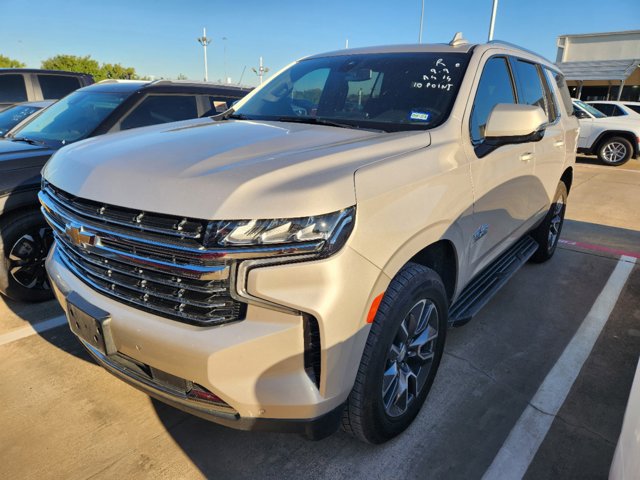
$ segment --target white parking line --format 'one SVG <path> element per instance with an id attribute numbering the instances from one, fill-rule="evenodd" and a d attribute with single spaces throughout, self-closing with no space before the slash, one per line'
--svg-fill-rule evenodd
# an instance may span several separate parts
<path id="1" fill-rule="evenodd" d="M 0 346 L 11 343 L 11 342 L 37 334 L 64 325 L 67 321 L 65 316 L 61 315 L 42 322 L 37 323 L 33 325 L 29 325 L 21 327 L 7 333 L 0 335 Z"/>
<path id="2" fill-rule="evenodd" d="M 509 480 L 519 479 L 523 477 L 563 403 L 608 319 L 637 260 L 632 257 L 622 256 L 588 314 L 554 366 L 550 371 L 515 425 L 488 469 L 483 476 L 484 480 L 504 479 Z"/>

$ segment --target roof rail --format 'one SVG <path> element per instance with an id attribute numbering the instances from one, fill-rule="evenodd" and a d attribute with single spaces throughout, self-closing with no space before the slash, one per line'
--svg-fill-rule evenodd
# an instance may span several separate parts
<path id="1" fill-rule="evenodd" d="M 519 49 L 526 52 L 536 56 L 539 57 L 544 58 L 543 56 L 538 53 L 537 53 L 519 45 L 510 42 L 499 40 L 492 40 L 488 42 L 487 43 L 487 44 L 498 45 L 502 45 L 510 47 Z M 552 63 L 548 59 L 549 63 Z"/>
<path id="2" fill-rule="evenodd" d="M 95 83 L 98 84 L 103 84 L 122 83 L 143 83 L 146 81 L 144 80 L 120 79 L 114 79 L 108 78 L 110 79 L 105 79 Z"/>

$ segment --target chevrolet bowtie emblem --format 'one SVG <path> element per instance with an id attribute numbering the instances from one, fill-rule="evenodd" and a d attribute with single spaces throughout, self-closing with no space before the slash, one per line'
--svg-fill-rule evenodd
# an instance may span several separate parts
<path id="1" fill-rule="evenodd" d="M 96 235 L 92 233 L 84 231 L 82 225 L 72 224 L 67 224 L 65 227 L 65 233 L 67 237 L 73 245 L 78 246 L 90 246 L 95 245 L 96 241 Z"/>

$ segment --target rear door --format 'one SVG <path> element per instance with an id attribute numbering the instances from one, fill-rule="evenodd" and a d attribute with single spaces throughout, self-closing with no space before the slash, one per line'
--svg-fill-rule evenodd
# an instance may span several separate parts
<path id="1" fill-rule="evenodd" d="M 470 239 L 468 272 L 470 277 L 477 273 L 515 240 L 519 235 L 518 231 L 532 215 L 531 206 L 529 199 L 534 170 L 534 151 L 532 145 L 526 143 L 505 145 L 487 152 L 484 135 L 484 130 L 490 113 L 497 104 L 506 103 L 517 103 L 517 95 L 510 63 L 506 55 L 487 55 L 480 78 L 472 98 L 471 108 L 467 108 L 464 125 L 467 125 L 469 142 L 465 149 L 469 158 L 474 194 L 474 207 L 471 231 L 467 232 Z"/>

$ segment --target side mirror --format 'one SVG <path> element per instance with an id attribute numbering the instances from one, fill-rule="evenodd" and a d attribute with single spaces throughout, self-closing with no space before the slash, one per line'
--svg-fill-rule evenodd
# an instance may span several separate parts
<path id="1" fill-rule="evenodd" d="M 590 117 L 587 113 L 580 109 L 576 107 L 574 107 L 574 115 L 579 119 L 583 119 L 590 118 Z"/>
<path id="2" fill-rule="evenodd" d="M 497 146 L 514 143 L 522 143 L 541 140 L 545 127 L 548 122 L 547 116 L 540 106 L 517 104 L 497 104 L 491 112 L 488 118 L 484 134 L 486 143 Z"/>

